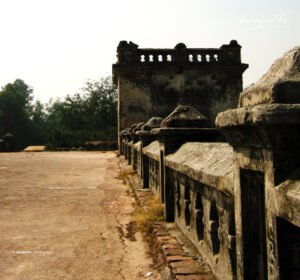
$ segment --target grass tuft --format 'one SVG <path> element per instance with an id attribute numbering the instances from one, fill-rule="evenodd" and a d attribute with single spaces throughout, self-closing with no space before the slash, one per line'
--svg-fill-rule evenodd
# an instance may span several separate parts
<path id="1" fill-rule="evenodd" d="M 143 208 L 140 206 L 136 208 L 134 215 L 134 219 L 136 223 L 135 226 L 136 226 L 136 230 L 145 233 L 149 233 L 151 230 L 153 223 L 161 221 L 165 220 L 164 219 L 163 207 L 162 205 L 157 199 L 153 198 L 147 203 L 147 207 Z"/>

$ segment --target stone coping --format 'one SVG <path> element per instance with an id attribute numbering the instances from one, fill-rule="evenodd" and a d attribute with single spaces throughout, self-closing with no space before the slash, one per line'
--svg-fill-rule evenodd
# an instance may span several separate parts
<path id="1" fill-rule="evenodd" d="M 271 104 L 269 105 L 259 105 L 252 107 L 234 109 L 219 113 L 216 119 L 216 126 L 226 128 L 224 127 L 229 127 L 247 125 L 261 125 L 265 126 L 270 125 L 300 125 L 300 104 Z"/>
<path id="2" fill-rule="evenodd" d="M 240 94 L 239 107 L 245 107 L 268 103 L 284 103 L 289 104 L 294 103 L 299 103 L 300 99 L 299 91 L 300 87 L 300 73 L 299 69 L 300 63 L 300 46 L 298 46 L 288 51 L 280 58 L 276 60 L 266 74 L 265 74 L 254 84 Z"/>
<path id="3" fill-rule="evenodd" d="M 225 193 L 233 194 L 233 150 L 231 146 L 225 143 L 205 143 L 193 142 L 184 144 L 173 154 L 171 154 L 165 157 L 165 162 L 166 166 L 191 178 L 204 184 L 215 188 Z"/>
<path id="4" fill-rule="evenodd" d="M 133 143 L 134 144 L 132 140 L 130 141 L 126 144 L 130 147 L 132 147 Z"/>
<path id="5" fill-rule="evenodd" d="M 160 153 L 160 145 L 158 141 L 154 141 L 147 146 L 143 148 L 143 154 L 144 154 L 149 157 L 157 161 L 159 161 Z"/>
<path id="6" fill-rule="evenodd" d="M 194 128 L 189 128 L 181 127 L 183 128 L 175 127 L 164 127 L 160 128 L 156 128 L 151 130 L 151 133 L 154 135 L 184 135 L 197 134 L 201 135 L 206 134 L 217 134 L 218 132 L 219 131 L 215 128 L 200 128 L 192 127 Z"/>
<path id="7" fill-rule="evenodd" d="M 140 130 L 136 132 L 137 136 L 142 137 L 143 137 L 146 136 L 144 137 L 151 136 L 151 132 L 147 130 Z"/>
<path id="8" fill-rule="evenodd" d="M 151 131 L 141 130 L 140 130 L 136 132 L 136 134 L 140 140 L 140 141 L 144 142 L 148 142 L 149 143 L 155 140 L 154 138 L 155 138 L 151 133 Z"/>
<path id="9" fill-rule="evenodd" d="M 139 152 L 140 151 L 142 146 L 142 142 L 140 141 L 137 142 L 133 144 L 132 143 L 132 148 L 137 151 Z"/>

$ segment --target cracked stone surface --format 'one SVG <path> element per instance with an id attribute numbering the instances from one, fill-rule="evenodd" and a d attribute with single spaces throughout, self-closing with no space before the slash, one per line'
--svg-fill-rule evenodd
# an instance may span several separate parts
<path id="1" fill-rule="evenodd" d="M 45 153 L 22 153 L 0 154 L 0 279 L 11 280 L 43 279 L 52 280 L 112 279 L 116 280 L 153 279 L 160 279 L 158 273 L 151 268 L 152 260 L 146 253 L 141 235 L 132 231 L 132 213 L 134 209 L 134 200 L 129 194 L 128 189 L 118 177 L 118 167 L 116 156 L 113 152 L 49 152 Z"/>

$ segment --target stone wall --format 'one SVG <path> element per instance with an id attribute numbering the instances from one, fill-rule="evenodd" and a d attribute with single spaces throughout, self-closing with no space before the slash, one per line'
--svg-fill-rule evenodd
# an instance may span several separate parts
<path id="1" fill-rule="evenodd" d="M 211 128 L 209 118 L 189 106 L 179 106 L 157 126 L 152 128 L 146 123 L 135 133 L 140 141 L 136 150 L 140 155 L 132 158 L 131 163 L 141 169 L 139 173 L 143 187 L 150 188 L 163 203 L 166 221 L 175 222 L 209 264 L 217 279 L 256 279 L 260 280 L 299 279 L 300 271 L 300 107 L 300 101 L 300 47 L 288 52 L 285 56 L 275 63 L 265 77 L 273 77 L 269 79 L 263 79 L 240 95 L 239 108 L 230 109 L 217 115 L 216 122 L 217 128 Z M 130 154 L 136 140 L 131 128 L 121 133 L 122 147 L 121 152 Z"/>

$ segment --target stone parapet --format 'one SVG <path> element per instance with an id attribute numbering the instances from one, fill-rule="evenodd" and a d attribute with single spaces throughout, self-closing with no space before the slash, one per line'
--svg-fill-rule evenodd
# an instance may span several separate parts
<path id="1" fill-rule="evenodd" d="M 152 143 L 147 146 L 143 148 L 143 153 L 149 157 L 157 161 L 159 161 L 160 149 L 159 142 L 157 141 L 153 141 Z"/>
<path id="2" fill-rule="evenodd" d="M 235 64 L 239 65 L 241 63 L 240 52 L 241 47 L 234 39 L 227 45 L 223 45 L 219 48 L 187 48 L 184 43 L 179 43 L 172 49 L 164 49 L 142 48 L 132 42 L 122 41 L 119 44 L 117 51 L 118 60 L 117 64 L 124 64 L 131 63 L 148 65 L 151 64 L 172 64 L 176 63 L 199 64 Z"/>
<path id="3" fill-rule="evenodd" d="M 217 190 L 229 195 L 234 195 L 233 184 L 233 151 L 231 146 L 225 143 L 210 143 L 196 142 L 194 143 L 184 143 L 176 152 L 165 157 L 165 165 L 175 171 L 186 175 L 190 178 L 207 185 Z"/>
<path id="4" fill-rule="evenodd" d="M 299 259 L 300 245 L 300 218 L 299 181 L 300 151 L 299 147 L 300 139 L 300 46 L 288 52 L 273 64 L 269 71 L 255 84 L 240 94 L 239 108 L 228 110 L 219 114 L 216 119 L 216 124 L 224 133 L 229 143 L 234 148 L 234 200 L 237 247 L 237 279 L 297 279 L 299 275 Z"/>

